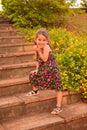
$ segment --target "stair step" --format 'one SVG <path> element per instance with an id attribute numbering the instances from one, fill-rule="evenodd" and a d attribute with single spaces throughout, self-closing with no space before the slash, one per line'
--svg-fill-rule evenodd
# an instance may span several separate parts
<path id="1" fill-rule="evenodd" d="M 44 112 L 51 111 L 56 104 L 56 92 L 53 90 L 40 90 L 40 94 L 36 96 L 27 96 L 27 94 L 28 90 L 26 93 L 19 93 L 14 95 L 8 96 L 0 97 L 0 119 L 4 120 L 2 119 L 14 118 L 18 117 L 22 115 L 25 115 L 29 113 L 29 115 L 31 115 L 37 113 L 38 113 L 38 114 L 43 112 L 44 110 Z M 74 94 L 66 92 L 63 92 L 63 105 L 68 104 L 74 103 L 80 101 L 80 98 L 77 98 L 79 94 L 80 93 L 74 93 Z M 73 100 L 73 98 L 75 99 L 76 97 L 76 100 Z M 69 99 L 70 97 L 71 95 L 71 99 Z"/>
<path id="2" fill-rule="evenodd" d="M 1 80 L 0 83 L 0 97 L 4 96 L 8 96 L 13 95 L 19 93 L 21 93 L 29 91 L 31 88 L 31 86 L 29 84 L 29 77 L 28 76 L 21 78 L 17 78 L 5 80 Z"/>
<path id="3" fill-rule="evenodd" d="M 28 52 L 23 52 L 15 53 L 5 54 L 1 54 L 0 57 L 0 65 L 4 65 L 8 64 L 8 65 L 12 64 L 25 63 L 23 62 L 35 61 L 35 51 L 30 51 Z"/>
<path id="4" fill-rule="evenodd" d="M 1 124 L 0 126 L 0 130 L 5 130 L 2 126 Z"/>
<path id="5" fill-rule="evenodd" d="M 17 43 L 15 44 L 3 44 L 5 45 L 1 44 L 0 45 L 0 54 L 6 54 L 11 53 L 20 52 L 31 51 L 32 50 L 33 52 L 33 45 L 35 44 L 31 43 Z"/>
<path id="6" fill-rule="evenodd" d="M 0 37 L 9 36 L 13 36 L 18 34 L 16 33 L 20 32 L 18 30 L 10 29 L 8 30 L 0 30 Z"/>
<path id="7" fill-rule="evenodd" d="M 21 42 L 22 43 L 26 37 L 24 36 L 8 36 L 6 37 L 5 35 L 4 37 L 0 37 L 0 44 L 10 44 L 17 43 Z"/>
<path id="8" fill-rule="evenodd" d="M 0 78 L 1 80 L 10 79 L 22 77 L 27 76 L 31 70 L 34 70 L 36 65 L 36 62 L 29 62 L 25 63 L 16 64 L 6 65 L 1 65 L 0 68 Z"/>
<path id="9" fill-rule="evenodd" d="M 6 24 L 10 22 L 10 21 L 7 17 L 3 16 L 0 14 L 0 24 L 6 23 Z M 1 2 L 0 1 L 0 3 L 1 3 Z"/>
<path id="10" fill-rule="evenodd" d="M 34 114 L 31 116 L 29 114 L 24 116 L 22 116 L 19 118 L 14 119 L 14 118 L 10 120 L 4 121 L 1 122 L 1 127 L 4 129 L 1 129 L 1 130 L 5 129 L 3 130 L 86 130 L 87 128 L 87 104 L 85 104 L 81 102 L 77 103 L 75 103 L 71 105 L 68 105 L 64 106 L 64 110 L 60 113 L 57 115 L 52 115 L 51 116 L 50 111 L 46 112 L 44 112 L 44 108 L 42 114 L 41 112 Z"/>
<path id="11" fill-rule="evenodd" d="M 43 114 L 40 113 L 39 115 L 35 115 L 31 117 L 29 115 L 19 118 L 14 121 L 14 120 L 6 122 L 4 122 L 2 123 L 2 127 L 4 127 L 4 130 L 48 130 L 47 128 L 51 128 L 49 130 L 54 130 L 53 127 L 53 125 L 58 123 L 60 127 L 62 124 L 64 127 L 63 122 L 64 124 L 64 119 L 60 118 L 62 117 L 54 116 L 50 115 L 52 114 L 46 113 L 41 113 Z M 56 128 L 55 130 L 57 130 Z M 60 128 L 61 130 L 61 127 Z"/>
<path id="12" fill-rule="evenodd" d="M 11 30 L 16 28 L 11 24 L 7 23 L 6 23 L 0 23 L 0 30 Z"/>

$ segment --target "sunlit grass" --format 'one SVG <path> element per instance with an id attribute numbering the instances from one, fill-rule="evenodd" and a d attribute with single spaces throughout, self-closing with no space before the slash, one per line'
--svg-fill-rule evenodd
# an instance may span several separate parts
<path id="1" fill-rule="evenodd" d="M 68 17 L 66 18 L 67 22 L 67 24 L 65 26 L 67 29 L 68 30 L 73 32 L 77 35 L 83 36 L 82 37 L 87 39 L 87 14 L 81 14 L 83 15 L 78 15 L 70 17 Z"/>

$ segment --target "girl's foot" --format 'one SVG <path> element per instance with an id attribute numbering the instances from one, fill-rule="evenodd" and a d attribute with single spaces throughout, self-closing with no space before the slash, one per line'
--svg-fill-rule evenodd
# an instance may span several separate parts
<path id="1" fill-rule="evenodd" d="M 61 111 L 62 113 L 63 108 L 61 107 L 56 106 L 58 107 L 54 108 L 52 112 L 51 113 L 51 114 L 55 114 L 55 115 L 60 113 Z"/>
<path id="2" fill-rule="evenodd" d="M 30 96 L 34 95 L 35 96 L 39 94 L 39 89 L 35 90 L 31 90 L 30 93 L 29 91 L 27 95 L 29 96 L 30 94 Z"/>

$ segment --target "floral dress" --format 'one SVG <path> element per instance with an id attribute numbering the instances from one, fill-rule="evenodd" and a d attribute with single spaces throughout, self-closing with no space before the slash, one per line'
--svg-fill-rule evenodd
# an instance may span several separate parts
<path id="1" fill-rule="evenodd" d="M 35 73 L 30 73 L 29 76 L 29 82 L 32 86 L 37 87 L 39 87 L 41 89 L 49 89 L 62 90 L 61 79 L 60 75 L 60 71 L 54 56 L 52 52 L 49 52 L 48 60 L 45 62 L 39 57 L 38 56 L 38 60 L 39 66 L 38 71 L 37 73 L 33 72 Z"/>

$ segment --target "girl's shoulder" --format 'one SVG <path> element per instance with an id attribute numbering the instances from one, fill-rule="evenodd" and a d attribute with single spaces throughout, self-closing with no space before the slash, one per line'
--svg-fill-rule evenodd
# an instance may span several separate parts
<path id="1" fill-rule="evenodd" d="M 49 45 L 45 45 L 44 48 L 45 49 L 52 51 Z"/>

